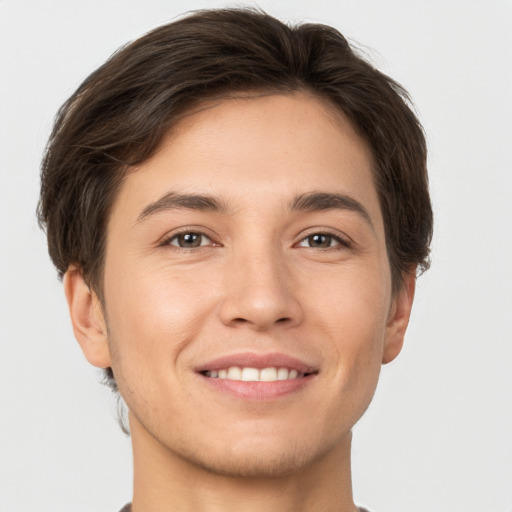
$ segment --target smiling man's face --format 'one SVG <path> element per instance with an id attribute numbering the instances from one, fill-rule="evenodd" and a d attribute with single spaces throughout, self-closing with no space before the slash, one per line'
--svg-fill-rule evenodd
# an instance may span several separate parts
<path id="1" fill-rule="evenodd" d="M 373 396 L 381 364 L 394 358 L 400 351 L 412 301 L 414 278 L 406 278 L 403 289 L 393 296 L 382 216 L 372 177 L 371 151 L 343 116 L 311 96 L 296 94 L 222 100 L 186 117 L 175 127 L 152 158 L 128 174 L 115 201 L 108 226 L 104 281 L 105 324 L 99 308 L 92 308 L 97 326 L 95 334 L 77 335 L 89 360 L 97 366 L 112 366 L 121 393 L 128 406 L 134 445 L 154 446 L 165 457 L 179 459 L 222 474 L 243 475 L 283 475 L 295 472 L 349 446 L 350 429 L 363 413 Z"/>

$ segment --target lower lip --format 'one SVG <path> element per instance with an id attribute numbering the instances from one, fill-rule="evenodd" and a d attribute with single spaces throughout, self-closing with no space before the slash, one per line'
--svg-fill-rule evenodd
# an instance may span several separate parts
<path id="1" fill-rule="evenodd" d="M 268 382 L 256 381 L 244 381 L 214 378 L 204 376 L 200 375 L 206 382 L 210 386 L 217 391 L 231 395 L 240 398 L 256 401 L 267 401 L 283 397 L 299 391 L 312 382 L 316 374 L 311 374 L 304 377 L 292 379 Z"/>

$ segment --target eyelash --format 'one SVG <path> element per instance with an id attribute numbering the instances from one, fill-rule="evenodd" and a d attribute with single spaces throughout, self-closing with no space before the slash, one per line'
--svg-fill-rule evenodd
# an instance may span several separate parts
<path id="1" fill-rule="evenodd" d="M 188 229 L 183 229 L 182 231 L 175 233 L 169 237 L 163 240 L 161 244 L 163 246 L 172 246 L 178 249 L 187 250 L 187 251 L 201 249 L 199 248 L 211 245 L 216 246 L 220 246 L 220 244 L 213 241 L 211 237 L 202 232 L 198 230 Z M 187 247 L 185 246 L 183 247 L 173 243 L 172 242 L 179 239 L 180 236 L 185 236 L 188 235 L 195 235 L 202 238 L 201 244 L 197 246 Z M 211 243 L 202 245 L 205 238 Z"/>
<path id="2" fill-rule="evenodd" d="M 221 244 L 216 242 L 209 236 L 199 230 L 183 229 L 182 231 L 175 233 L 162 241 L 161 246 L 170 246 L 187 251 L 200 249 L 200 248 L 208 246 L 221 246 Z M 347 240 L 332 232 L 321 230 L 323 231 L 314 231 L 301 239 L 294 247 L 303 247 L 312 249 L 316 249 L 324 251 L 335 250 L 342 250 L 352 247 L 352 244 Z M 335 241 L 336 245 L 330 245 L 326 247 L 313 247 L 300 244 L 307 242 L 310 239 L 316 236 L 321 236 L 329 238 L 330 242 Z M 172 243 L 175 241 L 177 242 L 180 236 L 185 236 L 188 235 L 195 235 L 202 238 L 200 245 L 187 247 L 178 245 L 178 243 Z M 211 243 L 202 244 L 205 238 Z"/>
<path id="3" fill-rule="evenodd" d="M 352 244 L 347 240 L 343 238 L 338 235 L 328 231 L 314 231 L 309 234 L 301 239 L 297 245 L 297 246 L 326 251 L 333 250 L 341 250 L 346 249 L 352 247 Z M 331 242 L 335 241 L 337 245 L 330 245 L 327 247 L 314 247 L 299 245 L 316 236 L 321 236 L 329 238 Z"/>

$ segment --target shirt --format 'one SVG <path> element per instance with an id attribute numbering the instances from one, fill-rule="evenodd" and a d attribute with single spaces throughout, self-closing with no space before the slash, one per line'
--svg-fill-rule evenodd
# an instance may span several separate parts
<path id="1" fill-rule="evenodd" d="M 122 512 L 132 512 L 131 509 L 131 505 L 130 503 L 126 505 L 119 511 Z M 367 509 L 360 507 L 358 508 L 359 512 L 369 512 Z"/>

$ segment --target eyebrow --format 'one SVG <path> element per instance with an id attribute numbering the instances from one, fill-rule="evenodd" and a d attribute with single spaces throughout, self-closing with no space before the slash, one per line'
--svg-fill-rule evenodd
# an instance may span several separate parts
<path id="1" fill-rule="evenodd" d="M 374 231 L 374 227 L 368 212 L 360 202 L 349 196 L 343 194 L 319 192 L 310 192 L 295 197 L 291 202 L 289 207 L 291 211 L 299 211 L 318 212 L 338 209 L 339 210 L 345 210 L 354 212 L 361 216 Z M 175 209 L 184 209 L 200 211 L 219 212 L 226 212 L 228 208 L 226 203 L 212 196 L 200 194 L 181 194 L 174 192 L 170 192 L 146 206 L 139 215 L 137 219 L 137 223 L 152 215 L 162 212 Z"/>
<path id="2" fill-rule="evenodd" d="M 144 208 L 137 218 L 137 223 L 154 214 L 173 209 L 184 209 L 201 211 L 222 212 L 227 211 L 227 206 L 222 202 L 211 196 L 199 194 L 180 194 L 173 192 L 169 192 L 154 202 L 151 203 Z"/>
<path id="3" fill-rule="evenodd" d="M 374 231 L 374 227 L 368 212 L 360 202 L 353 198 L 344 194 L 317 192 L 313 192 L 300 195 L 295 198 L 289 206 L 292 211 L 299 211 L 318 212 L 338 209 L 355 212 L 363 218 Z"/>

